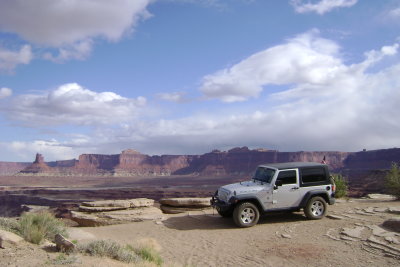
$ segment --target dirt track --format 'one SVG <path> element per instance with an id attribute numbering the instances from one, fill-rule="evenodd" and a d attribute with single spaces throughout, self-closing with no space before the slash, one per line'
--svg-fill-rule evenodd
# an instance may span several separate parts
<path id="1" fill-rule="evenodd" d="M 330 214 L 347 215 L 353 218 L 345 217 L 341 220 L 335 220 L 327 218 L 316 221 L 307 220 L 301 212 L 289 214 L 279 214 L 264 216 L 256 227 L 244 229 L 236 228 L 230 219 L 226 219 L 212 214 L 212 210 L 202 214 L 191 213 L 184 215 L 171 216 L 161 224 L 151 222 L 95 228 L 84 229 L 99 238 L 114 239 L 124 243 L 140 238 L 154 238 L 163 246 L 162 256 L 169 261 L 192 266 L 354 266 L 400 266 L 400 257 L 387 257 L 378 249 L 372 249 L 366 245 L 364 240 L 370 236 L 372 231 L 367 228 L 364 229 L 362 238 L 353 241 L 335 240 L 325 235 L 329 232 L 331 236 L 341 238 L 339 232 L 345 227 L 352 228 L 361 225 L 379 225 L 385 220 L 396 215 L 384 212 L 367 215 L 362 215 L 362 209 L 370 207 L 400 207 L 400 202 L 356 202 L 340 203 L 330 207 Z M 400 242 L 400 233 L 396 238 Z M 393 245 L 399 249 L 400 245 Z"/>
<path id="2" fill-rule="evenodd" d="M 325 266 L 400 266 L 400 244 L 391 244 L 379 236 L 372 236 L 377 240 L 393 247 L 392 254 L 381 249 L 379 245 L 367 241 L 372 235 L 374 225 L 380 225 L 384 221 L 397 215 L 382 211 L 388 207 L 400 208 L 400 201 L 367 201 L 353 200 L 349 202 L 342 202 L 329 207 L 329 214 L 335 214 L 341 216 L 341 220 L 326 218 L 315 221 L 307 220 L 302 212 L 269 215 L 262 217 L 258 225 L 254 227 L 244 229 L 236 228 L 231 220 L 215 215 L 211 209 L 204 212 L 194 212 L 178 215 L 168 215 L 164 222 L 155 222 L 151 221 L 103 227 L 80 228 L 72 234 L 71 239 L 75 239 L 82 243 L 92 239 L 111 239 L 123 244 L 128 244 L 144 238 L 152 238 L 158 241 L 162 248 L 161 254 L 166 262 L 178 266 Z M 0 266 L 41 266 L 50 259 L 55 257 L 56 253 L 29 246 L 0 250 Z M 123 264 L 110 260 L 99 260 L 95 258 L 79 256 L 79 263 L 68 266 L 123 266 Z M 343 228 L 358 229 L 359 237 L 351 238 L 340 233 Z M 400 233 L 386 232 L 394 236 L 395 240 L 400 241 Z M 374 213 L 371 209 L 379 210 Z"/>

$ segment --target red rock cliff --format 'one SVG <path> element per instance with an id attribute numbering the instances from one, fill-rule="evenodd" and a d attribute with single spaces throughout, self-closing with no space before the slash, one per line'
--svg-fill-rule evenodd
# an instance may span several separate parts
<path id="1" fill-rule="evenodd" d="M 173 155 L 151 156 L 140 153 L 134 150 L 125 150 L 120 154 L 112 155 L 90 154 L 84 154 L 79 156 L 79 160 L 60 161 L 46 164 L 40 154 L 37 154 L 35 162 L 21 172 L 24 173 L 52 173 L 82 175 L 107 175 L 130 176 L 175 175 L 190 175 L 213 176 L 238 175 L 247 175 L 253 172 L 258 164 L 297 161 L 321 162 L 324 156 L 329 167 L 333 170 L 363 169 L 365 170 L 384 169 L 388 169 L 393 161 L 400 162 L 400 149 L 396 149 L 398 148 L 355 153 L 332 151 L 320 151 L 312 152 L 308 151 L 290 152 L 281 152 L 273 150 L 259 149 L 251 150 L 246 147 L 241 147 L 222 152 L 217 150 L 201 155 Z"/>

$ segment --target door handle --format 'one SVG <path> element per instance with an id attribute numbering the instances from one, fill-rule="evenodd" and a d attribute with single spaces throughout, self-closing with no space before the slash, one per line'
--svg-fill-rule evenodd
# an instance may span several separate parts
<path id="1" fill-rule="evenodd" d="M 296 190 L 300 188 L 296 186 L 291 189 Z"/>

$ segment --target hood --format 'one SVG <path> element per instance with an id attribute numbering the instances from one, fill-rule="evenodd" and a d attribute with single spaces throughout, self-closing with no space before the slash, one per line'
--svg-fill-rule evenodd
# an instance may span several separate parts
<path id="1" fill-rule="evenodd" d="M 261 182 L 260 182 L 252 180 L 250 181 L 241 182 L 239 183 L 230 184 L 220 187 L 223 189 L 232 192 L 236 191 L 236 194 L 243 194 L 257 192 L 262 190 L 271 185 L 267 184 L 264 183 L 262 185 Z"/>

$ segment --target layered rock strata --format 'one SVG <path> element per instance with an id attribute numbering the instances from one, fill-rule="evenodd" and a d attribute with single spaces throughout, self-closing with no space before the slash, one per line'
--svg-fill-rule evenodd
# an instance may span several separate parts
<path id="1" fill-rule="evenodd" d="M 150 220 L 163 220 L 162 212 L 157 208 L 153 206 L 154 200 L 150 199 L 140 198 L 139 199 L 119 200 L 109 200 L 89 202 L 84 202 L 79 207 L 79 211 L 71 211 L 71 219 L 79 224 L 79 226 L 100 226 L 117 224 Z"/>
<path id="2" fill-rule="evenodd" d="M 210 202 L 211 198 L 164 198 L 159 200 L 160 205 L 160 209 L 164 212 L 162 213 L 170 214 L 174 214 L 183 213 L 191 211 L 196 211 L 205 209 L 211 207 Z"/>

